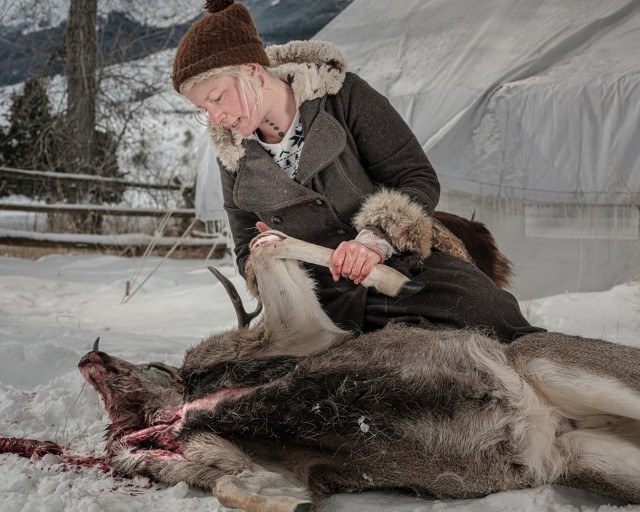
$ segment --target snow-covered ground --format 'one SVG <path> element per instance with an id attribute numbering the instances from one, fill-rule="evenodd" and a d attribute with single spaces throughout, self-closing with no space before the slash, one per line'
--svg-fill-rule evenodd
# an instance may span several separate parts
<path id="1" fill-rule="evenodd" d="M 152 259 L 142 265 L 141 260 L 106 256 L 51 256 L 35 261 L 0 257 L 0 437 L 16 436 L 55 441 L 76 455 L 100 455 L 103 448 L 102 437 L 107 418 L 96 392 L 85 384 L 75 365 L 100 335 L 103 350 L 134 362 L 156 360 L 178 365 L 186 348 L 194 344 L 211 331 L 235 326 L 235 315 L 225 292 L 205 268 L 205 262 L 192 260 L 167 260 L 127 302 L 122 303 L 127 281 L 140 283 L 160 260 Z M 152 484 L 142 477 L 134 480 L 116 478 L 95 468 L 62 467 L 51 454 L 36 462 L 13 455 L 0 455 L 0 508 L 3 512 L 122 511 L 223 511 L 213 496 L 182 484 L 172 487 Z M 609 499 L 562 487 L 545 487 L 528 490 L 495 494 L 482 499 L 441 502 L 394 494 L 372 493 L 333 496 L 322 510 L 334 512 L 501 511 L 547 511 L 562 512 L 619 510 Z M 630 283 L 605 292 L 551 297 L 521 304 L 531 321 L 554 330 L 603 338 L 640 346 L 640 283 Z M 243 282 L 229 259 L 214 262 L 236 285 L 247 302 Z M 640 510 L 629 506 L 619 509 Z"/>

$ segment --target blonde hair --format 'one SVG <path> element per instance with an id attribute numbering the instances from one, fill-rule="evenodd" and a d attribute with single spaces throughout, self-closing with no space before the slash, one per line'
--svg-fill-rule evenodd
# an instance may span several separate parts
<path id="1" fill-rule="evenodd" d="M 211 78 L 234 78 L 238 83 L 242 102 L 248 111 L 249 99 L 255 100 L 251 112 L 246 113 L 253 116 L 263 101 L 263 91 L 258 81 L 257 77 L 250 75 L 247 65 L 231 65 L 212 69 L 189 78 L 180 85 L 180 93 L 183 94 L 191 89 L 195 84 Z M 263 67 L 265 73 L 268 73 L 268 69 Z"/>

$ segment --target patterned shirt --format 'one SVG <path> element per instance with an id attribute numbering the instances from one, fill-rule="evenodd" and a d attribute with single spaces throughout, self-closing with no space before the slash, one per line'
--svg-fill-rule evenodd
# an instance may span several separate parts
<path id="1" fill-rule="evenodd" d="M 304 143 L 304 136 L 302 122 L 298 111 L 289 129 L 281 142 L 273 144 L 266 143 L 254 134 L 250 138 L 257 140 L 261 146 L 263 146 L 268 153 L 279 166 L 284 171 L 293 179 L 295 180 L 297 176 L 299 159 Z"/>

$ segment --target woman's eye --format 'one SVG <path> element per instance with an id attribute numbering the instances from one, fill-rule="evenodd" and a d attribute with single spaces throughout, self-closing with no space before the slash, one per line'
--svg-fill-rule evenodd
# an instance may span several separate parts
<path id="1" fill-rule="evenodd" d="M 217 97 L 214 101 L 214 103 L 219 103 L 221 100 L 222 102 L 223 94 L 221 94 L 221 95 Z"/>

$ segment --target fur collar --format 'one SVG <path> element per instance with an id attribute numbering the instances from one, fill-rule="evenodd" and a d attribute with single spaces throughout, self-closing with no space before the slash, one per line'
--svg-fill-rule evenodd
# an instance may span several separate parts
<path id="1" fill-rule="evenodd" d="M 346 59 L 338 47 L 331 43 L 318 41 L 293 41 L 283 45 L 274 45 L 264 48 L 271 62 L 270 72 L 291 85 L 298 109 L 305 102 L 329 95 L 336 95 L 341 88 L 347 71 Z M 240 159 L 244 156 L 245 150 L 241 136 L 224 127 L 216 127 L 209 125 L 209 133 L 211 142 L 218 156 L 225 167 L 234 172 L 238 170 Z"/>

